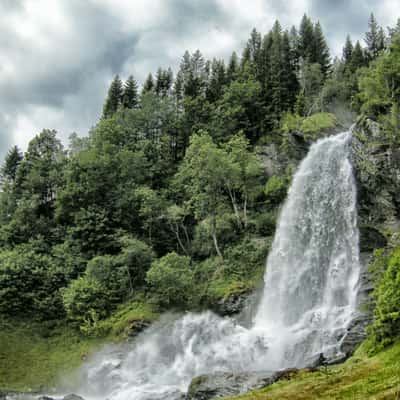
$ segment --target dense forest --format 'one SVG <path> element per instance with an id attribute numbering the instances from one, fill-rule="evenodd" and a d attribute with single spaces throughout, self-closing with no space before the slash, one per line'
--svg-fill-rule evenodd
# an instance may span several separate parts
<path id="1" fill-rule="evenodd" d="M 228 61 L 220 59 L 206 60 L 200 52 L 185 52 L 176 75 L 169 69 L 159 68 L 154 76 L 149 74 L 141 89 L 132 75 L 124 82 L 118 75 L 112 80 L 100 119 L 86 137 L 71 136 L 68 148 L 64 147 L 54 130 L 45 129 L 31 140 L 25 153 L 15 146 L 9 150 L 1 169 L 0 216 L 0 315 L 3 320 L 36 320 L 49 329 L 64 323 L 88 336 L 105 336 L 111 326 L 106 322 L 120 310 L 133 304 L 146 304 L 155 312 L 170 309 L 184 310 L 217 309 L 221 299 L 236 293 L 247 293 L 260 283 L 279 208 L 286 195 L 293 171 L 292 165 L 272 176 L 267 175 L 261 159 L 262 148 L 272 143 L 284 153 L 290 153 L 290 133 L 301 131 L 310 141 L 338 125 L 348 126 L 360 113 L 382 124 L 386 146 L 398 146 L 400 122 L 400 22 L 386 32 L 371 14 L 364 44 L 347 37 L 341 58 L 332 58 L 320 24 L 305 15 L 298 26 L 285 31 L 277 20 L 270 32 L 263 34 L 253 29 L 240 57 L 234 52 Z M 373 304 L 375 319 L 370 331 L 372 341 L 379 347 L 391 343 L 400 332 L 400 256 L 398 248 L 391 254 L 380 254 L 375 265 L 376 285 Z"/>

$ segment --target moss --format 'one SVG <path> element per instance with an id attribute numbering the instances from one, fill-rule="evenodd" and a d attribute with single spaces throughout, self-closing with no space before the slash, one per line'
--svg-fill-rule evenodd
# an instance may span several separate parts
<path id="1" fill-rule="evenodd" d="M 279 382 L 267 388 L 249 393 L 235 398 L 243 400 L 328 400 L 345 400 L 400 399 L 400 343 L 373 357 L 368 357 L 362 345 L 354 356 L 342 365 L 322 369 L 316 372 L 303 372 L 290 380 Z"/>

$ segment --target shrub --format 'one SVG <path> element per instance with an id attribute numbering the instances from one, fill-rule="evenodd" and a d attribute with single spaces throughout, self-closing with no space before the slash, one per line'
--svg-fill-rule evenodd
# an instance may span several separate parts
<path id="1" fill-rule="evenodd" d="M 193 286 L 193 271 L 190 264 L 190 258 L 186 256 L 181 256 L 173 252 L 153 262 L 146 276 L 146 280 L 151 286 L 158 299 L 159 304 L 163 306 L 185 306 L 187 305 L 192 294 Z"/>
<path id="2" fill-rule="evenodd" d="M 266 201 L 269 206 L 275 207 L 281 204 L 284 200 L 286 196 L 289 184 L 288 180 L 286 176 L 273 176 L 268 179 L 264 191 L 266 197 Z"/>
<path id="3" fill-rule="evenodd" d="M 400 331 L 400 246 L 389 257 L 385 268 L 381 275 L 376 288 L 373 294 L 376 303 L 374 311 L 374 320 L 370 330 L 373 343 L 377 349 L 384 347 L 394 342 L 399 335 Z M 386 259 L 383 252 L 375 263 L 382 270 L 382 259 L 384 263 Z"/>
<path id="4" fill-rule="evenodd" d="M 94 329 L 99 320 L 105 318 L 108 314 L 110 310 L 110 305 L 106 289 L 102 285 L 99 281 L 91 277 L 85 275 L 71 282 L 71 283 L 67 288 L 63 290 L 63 302 L 68 318 L 78 326 L 82 332 L 87 333 Z"/>

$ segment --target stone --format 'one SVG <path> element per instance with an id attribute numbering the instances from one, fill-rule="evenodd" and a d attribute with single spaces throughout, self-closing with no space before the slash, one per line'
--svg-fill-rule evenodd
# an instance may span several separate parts
<path id="1" fill-rule="evenodd" d="M 359 230 L 360 234 L 360 252 L 370 252 L 378 248 L 384 248 L 387 244 L 387 240 L 379 230 L 371 226 L 360 226 Z"/>
<path id="2" fill-rule="evenodd" d="M 207 375 L 202 375 L 193 379 L 189 387 L 186 400 L 206 400 L 230 396 L 234 396 L 246 393 L 250 391 L 263 388 L 272 384 L 280 380 L 287 380 L 298 374 L 298 369 L 293 368 L 275 372 L 269 371 L 262 372 L 234 373 L 218 373 Z"/>
<path id="3" fill-rule="evenodd" d="M 70 394 L 66 396 L 61 400 L 85 400 L 82 397 L 76 394 Z"/>

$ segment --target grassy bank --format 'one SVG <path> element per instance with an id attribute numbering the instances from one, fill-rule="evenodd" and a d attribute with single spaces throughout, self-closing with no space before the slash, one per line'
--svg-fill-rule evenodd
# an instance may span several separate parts
<path id="1" fill-rule="evenodd" d="M 99 327 L 98 337 L 89 337 L 81 334 L 72 328 L 62 325 L 55 327 L 44 327 L 45 324 L 16 321 L 0 321 L 0 390 L 9 391 L 37 391 L 50 389 L 57 384 L 59 377 L 70 372 L 79 367 L 90 354 L 104 344 L 113 341 L 124 340 L 131 330 L 135 329 L 137 323 L 144 321 L 148 322 L 155 319 L 157 315 L 149 305 L 134 302 L 123 306 Z"/>
<path id="2" fill-rule="evenodd" d="M 325 400 L 394 400 L 400 400 L 400 343 L 372 357 L 367 357 L 362 348 L 355 355 L 344 364 L 311 373 L 302 373 L 289 381 L 279 382 L 267 388 L 234 398 L 237 400 Z"/>

